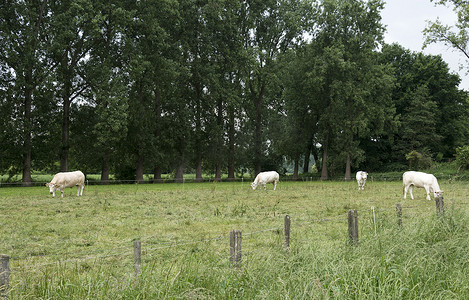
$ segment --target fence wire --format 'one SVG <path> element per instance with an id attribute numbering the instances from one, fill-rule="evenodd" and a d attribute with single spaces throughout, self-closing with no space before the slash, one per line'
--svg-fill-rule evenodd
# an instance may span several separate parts
<path id="1" fill-rule="evenodd" d="M 69 252 L 45 254 L 18 256 L 11 256 L 12 261 L 21 265 L 10 269 L 11 272 L 33 272 L 44 267 L 69 263 L 73 262 L 77 263 L 92 260 L 96 260 L 105 259 L 113 257 L 119 257 L 128 259 L 132 259 L 132 250 L 130 246 L 122 246 L 109 249 L 99 249 L 92 251 L 86 251 L 86 255 L 80 256 L 84 251 Z M 158 235 L 146 236 L 139 240 L 147 240 L 152 247 L 144 247 L 142 252 L 146 253 L 147 257 L 152 258 L 159 250 L 182 247 L 189 245 L 221 241 L 222 240 L 229 240 L 229 234 L 211 238 L 201 238 L 189 240 L 183 240 L 159 242 L 150 240 Z M 347 212 L 336 216 L 315 218 L 308 220 L 298 222 L 292 221 L 292 226 L 305 227 L 312 226 L 316 224 L 338 221 L 346 223 L 347 217 Z M 411 205 L 401 206 L 408 211 L 401 217 L 412 216 L 422 216 L 421 208 L 425 208 L 429 212 L 435 209 L 432 205 L 431 209 L 428 205 L 423 204 L 421 205 Z M 79 254 L 79 257 L 74 257 L 38 264 L 24 265 L 19 262 L 40 258 L 50 258 L 62 256 L 74 256 Z M 243 237 L 252 237 L 266 232 L 279 231 L 283 231 L 283 224 L 274 227 L 243 233 Z M 396 211 L 396 207 L 386 207 L 382 208 L 375 208 L 375 212 L 385 212 Z M 370 214 L 371 209 L 361 209 L 356 211 L 362 214 Z M 469 202 L 456 202 L 452 201 L 450 205 L 469 205 Z M 133 240 L 129 240 L 115 244 L 120 245 L 126 243 L 130 244 Z M 254 252 L 252 251 L 244 252 L 246 256 Z M 420 209 L 419 212 L 414 212 L 413 209 Z"/>

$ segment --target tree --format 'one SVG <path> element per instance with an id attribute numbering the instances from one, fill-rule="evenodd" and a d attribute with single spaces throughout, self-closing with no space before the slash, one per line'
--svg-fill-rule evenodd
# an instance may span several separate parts
<path id="1" fill-rule="evenodd" d="M 414 107 L 420 104 L 430 116 L 424 117 L 424 121 L 434 123 L 434 132 L 425 132 L 425 127 L 415 126 L 409 128 L 410 124 L 403 124 L 399 127 L 398 132 L 389 134 L 388 141 L 392 141 L 386 146 L 388 150 L 382 152 L 389 153 L 388 159 L 383 157 L 382 161 L 399 164 L 403 167 L 406 163 L 405 155 L 414 149 L 409 142 L 409 136 L 411 128 L 418 131 L 418 139 L 425 139 L 428 133 L 429 138 L 424 141 L 416 140 L 421 146 L 417 149 L 420 153 L 425 148 L 431 156 L 435 157 L 438 155 L 444 158 L 452 158 L 456 147 L 464 144 L 467 139 L 468 127 L 464 125 L 467 121 L 467 94 L 457 89 L 460 81 L 458 76 L 450 73 L 447 65 L 440 56 L 435 56 L 412 52 L 394 44 L 383 46 L 380 60 L 384 63 L 389 63 L 393 66 L 396 84 L 392 92 L 392 101 L 396 108 L 396 114 L 402 123 L 411 122 L 414 114 L 418 114 Z M 432 116 L 431 120 L 425 119 Z M 394 168 L 400 168 L 397 164 Z"/>
<path id="2" fill-rule="evenodd" d="M 96 9 L 98 9 L 103 18 L 100 38 L 103 40 L 90 50 L 89 62 L 84 70 L 84 78 L 90 88 L 86 97 L 89 101 L 90 111 L 83 107 L 79 110 L 86 112 L 78 118 L 84 120 L 87 116 L 91 119 L 87 122 L 91 126 L 80 134 L 76 132 L 82 127 L 75 127 L 75 135 L 91 140 L 96 141 L 91 149 L 81 149 L 77 152 L 82 154 L 75 159 L 80 160 L 87 153 L 94 153 L 91 157 L 87 156 L 86 161 L 80 161 L 83 166 L 89 161 L 93 161 L 95 166 L 100 165 L 101 181 L 106 184 L 109 180 L 110 170 L 118 152 L 119 145 L 127 135 L 128 95 L 126 84 L 129 79 L 125 69 L 125 61 L 122 55 L 123 45 L 119 37 L 123 34 L 131 14 L 120 5 L 110 5 L 106 3 L 97 3 Z M 77 149 L 80 143 L 75 143 Z"/>
<path id="3" fill-rule="evenodd" d="M 345 167 L 345 179 L 350 180 L 352 164 L 357 165 L 364 156 L 364 151 L 359 147 L 360 137 L 367 135 L 372 131 L 378 132 L 383 129 L 389 107 L 390 88 L 393 84 L 389 71 L 385 66 L 381 66 L 376 55 L 377 46 L 382 40 L 383 29 L 379 13 L 383 6 L 382 1 L 323 1 L 318 14 L 316 31 L 313 36 L 309 50 L 312 54 L 310 59 L 308 76 L 310 77 L 308 85 L 314 85 L 316 90 L 312 92 L 317 97 L 315 101 L 320 112 L 318 120 L 318 135 L 322 150 L 321 179 L 328 179 L 328 165 L 337 168 L 341 166 Z M 334 159 L 328 162 L 330 154 L 335 155 Z"/>
<path id="4" fill-rule="evenodd" d="M 249 10 L 249 13 L 242 14 L 246 17 L 242 33 L 245 43 L 245 49 L 250 55 L 251 59 L 245 70 L 246 101 L 247 113 L 252 123 L 253 133 L 252 152 L 254 157 L 253 161 L 255 174 L 260 173 L 263 157 L 263 153 L 266 149 L 266 137 L 263 129 L 266 127 L 265 116 L 270 106 L 269 99 L 265 97 L 268 83 L 274 71 L 273 64 L 278 55 L 297 44 L 303 37 L 306 27 L 306 22 L 309 18 L 312 6 L 309 1 L 279 0 L 256 0 L 254 1 L 247 1 L 243 4 L 245 10 Z"/>
<path id="5" fill-rule="evenodd" d="M 47 143 L 43 143 L 42 139 L 49 130 L 47 116 L 55 111 L 54 106 L 50 105 L 50 95 L 48 91 L 53 87 L 50 77 L 56 66 L 47 56 L 51 40 L 50 32 L 52 27 L 51 20 L 51 3 L 47 1 L 3 1 L 0 5 L 0 30 L 2 38 L 0 40 L 0 52 L 2 72 L 2 88 L 7 89 L 4 93 L 7 103 L 2 103 L 2 108 L 9 111 L 3 117 L 10 121 L 6 129 L 10 128 L 14 132 L 13 136 L 6 131 L 5 137 L 16 137 L 8 141 L 11 167 L 22 170 L 22 179 L 23 185 L 31 185 L 32 180 L 31 175 L 32 160 L 34 155 L 33 150 L 36 142 L 40 142 L 42 147 L 48 154 L 47 159 L 50 159 L 50 152 L 46 150 Z M 38 108 L 46 108 L 44 112 Z"/>
<path id="6" fill-rule="evenodd" d="M 58 93 L 57 97 L 62 109 L 62 140 L 60 150 L 60 171 L 68 171 L 69 167 L 70 133 L 70 111 L 72 103 L 82 98 L 85 91 L 90 87 L 84 78 L 84 70 L 89 61 L 88 56 L 91 50 L 102 42 L 101 29 L 103 26 L 100 11 L 95 5 L 94 1 L 88 0 L 82 1 L 70 0 L 52 4 L 52 33 L 53 39 L 50 55 L 52 59 L 57 66 L 56 73 L 57 87 Z"/>
<path id="7" fill-rule="evenodd" d="M 283 93 L 284 105 L 284 114 L 287 116 L 283 118 L 284 125 L 281 132 L 284 133 L 281 137 L 281 153 L 294 162 L 294 167 L 293 180 L 297 179 L 299 174 L 299 163 L 302 155 L 306 161 L 311 153 L 311 146 L 316 143 L 315 137 L 317 133 L 317 121 L 319 117 L 320 107 L 314 97 L 315 94 L 314 87 L 309 80 L 308 74 L 311 74 L 310 57 L 311 53 L 306 50 L 310 47 L 306 46 L 297 49 L 296 51 L 287 51 L 284 55 L 279 58 L 279 76 L 281 76 L 284 87 Z M 308 167 L 305 168 L 304 172 L 308 172 Z"/>
<path id="8" fill-rule="evenodd" d="M 467 1 L 457 0 L 433 0 L 431 1 L 441 5 L 452 5 L 453 9 L 457 15 L 457 22 L 454 28 L 448 25 L 444 25 L 439 19 L 432 22 L 430 21 L 424 31 L 425 39 L 424 47 L 425 47 L 432 43 L 441 42 L 450 47 L 460 52 L 469 60 L 469 5 Z"/>
<path id="9" fill-rule="evenodd" d="M 413 91 L 408 94 L 409 100 L 405 101 L 409 104 L 405 110 L 405 117 L 402 121 L 402 135 L 403 141 L 411 150 L 415 150 L 422 153 L 425 149 L 434 148 L 430 146 L 438 143 L 443 138 L 436 132 L 436 122 L 435 117 L 437 109 L 436 102 L 431 100 L 428 89 L 425 85 L 417 87 L 415 91 Z"/>
<path id="10" fill-rule="evenodd" d="M 235 123 L 244 110 L 240 105 L 242 95 L 241 76 L 240 70 L 245 64 L 246 59 L 241 32 L 244 18 L 242 14 L 243 0 L 231 0 L 229 1 L 210 1 L 204 6 L 203 11 L 206 27 L 206 42 L 212 45 L 207 48 L 208 62 L 207 91 L 206 108 L 215 112 L 212 117 L 209 113 L 206 118 L 206 142 L 210 145 L 205 151 L 207 165 L 215 171 L 215 180 L 220 180 L 222 171 L 228 169 L 228 178 L 234 179 L 235 169 L 235 154 L 236 134 Z"/>
<path id="11" fill-rule="evenodd" d="M 162 175 L 158 165 L 162 164 L 160 154 L 163 137 L 159 136 L 162 126 L 163 105 L 168 102 L 171 92 L 169 87 L 176 77 L 173 59 L 177 54 L 173 53 L 175 47 L 173 37 L 171 33 L 171 28 L 179 19 L 177 2 L 169 0 L 163 1 L 144 1 L 131 4 L 127 10 L 133 12 L 129 17 L 129 22 L 125 30 L 123 38 L 123 53 L 125 61 L 124 71 L 128 74 L 130 81 L 128 108 L 128 132 L 126 144 L 133 165 L 128 167 L 135 170 L 135 177 L 137 181 L 142 181 L 145 167 L 150 165 L 155 171 L 156 177 Z"/>

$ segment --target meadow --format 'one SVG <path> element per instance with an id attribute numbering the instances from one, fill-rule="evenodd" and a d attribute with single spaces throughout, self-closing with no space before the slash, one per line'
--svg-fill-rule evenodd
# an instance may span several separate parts
<path id="1" fill-rule="evenodd" d="M 425 200 L 424 189 L 414 189 L 415 200 L 402 199 L 402 183 L 398 181 L 369 181 L 364 191 L 358 191 L 356 182 L 309 181 L 303 182 L 280 182 L 275 192 L 270 184 L 266 190 L 252 190 L 248 182 L 163 184 L 88 185 L 82 197 L 76 198 L 76 189 L 67 189 L 65 196 L 52 198 L 46 187 L 0 187 L 0 253 L 10 255 L 9 299 L 379 299 L 469 299 L 469 183 L 440 179 L 440 186 L 445 192 L 445 216 L 435 216 L 435 202 Z M 229 231 L 242 230 L 242 267 L 231 269 L 229 258 Z M 357 208 L 359 217 L 359 246 L 349 246 L 347 232 L 347 211 Z M 136 239 L 142 241 L 142 273 L 136 277 L 133 266 L 133 243 Z M 283 245 L 283 219 L 287 213 L 291 218 L 291 248 L 287 251 Z M 395 209 L 397 202 L 403 206 L 403 225 L 398 227 Z"/>

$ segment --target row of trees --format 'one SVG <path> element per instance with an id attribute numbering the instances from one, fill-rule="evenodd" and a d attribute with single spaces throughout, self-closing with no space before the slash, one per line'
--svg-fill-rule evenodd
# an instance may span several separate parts
<path id="1" fill-rule="evenodd" d="M 346 179 L 356 167 L 372 170 L 404 168 L 408 152 L 416 151 L 434 159 L 452 158 L 457 147 L 466 144 L 469 131 L 467 93 L 458 89 L 459 77 L 449 72 L 447 64 L 439 57 L 410 52 L 398 45 L 383 44 L 384 29 L 380 14 L 384 4 L 382 0 L 196 0 L 96 1 L 92 0 L 28 1 L 3 1 L 0 5 L 0 143 L 0 173 L 22 173 L 23 184 L 31 184 L 31 170 L 64 171 L 78 168 L 85 172 L 101 172 L 101 180 L 108 180 L 111 172 L 120 178 L 143 179 L 143 174 L 151 172 L 158 181 L 163 173 L 174 172 L 176 179 L 182 179 L 183 172 L 194 172 L 200 181 L 204 172 L 214 174 L 217 179 L 225 172 L 233 179 L 237 171 L 275 169 L 280 170 L 285 158 L 294 163 L 297 177 L 301 163 L 308 172 L 313 157 L 323 179 L 345 172 Z"/>

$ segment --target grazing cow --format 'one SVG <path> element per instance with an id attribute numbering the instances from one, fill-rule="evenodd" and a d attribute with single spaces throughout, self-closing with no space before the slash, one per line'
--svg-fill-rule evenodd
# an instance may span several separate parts
<path id="1" fill-rule="evenodd" d="M 358 190 L 364 190 L 365 185 L 367 178 L 368 173 L 363 171 L 358 171 L 356 174 L 356 178 L 358 185 Z"/>
<path id="2" fill-rule="evenodd" d="M 269 171 L 267 172 L 262 172 L 257 175 L 255 179 L 251 184 L 252 189 L 254 190 L 256 189 L 258 185 L 263 185 L 264 189 L 265 191 L 266 189 L 266 184 L 269 183 L 273 183 L 274 187 L 274 190 L 276 190 L 276 186 L 279 181 L 279 174 L 275 171 Z"/>
<path id="3" fill-rule="evenodd" d="M 84 184 L 85 178 L 84 174 L 80 171 L 76 171 L 72 172 L 62 172 L 55 175 L 50 183 L 46 183 L 46 185 L 50 190 L 50 194 L 53 194 L 53 197 L 55 197 L 55 191 L 57 190 L 61 191 L 61 197 L 65 196 L 64 195 L 64 189 L 68 187 L 73 188 L 71 187 L 77 186 L 77 196 L 82 196 L 83 190 L 85 185 Z"/>
<path id="4" fill-rule="evenodd" d="M 442 192 L 440 188 L 436 178 L 433 174 L 429 174 L 421 172 L 412 171 L 408 171 L 403 174 L 403 189 L 404 199 L 406 199 L 407 190 L 408 192 L 409 190 L 412 201 L 414 199 L 412 191 L 414 186 L 421 188 L 425 188 L 427 196 L 426 197 L 427 200 L 431 200 L 430 196 L 430 192 L 434 192 L 434 197 L 438 197 Z"/>

